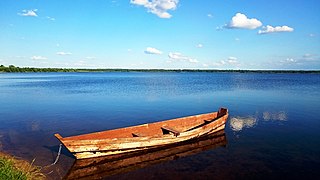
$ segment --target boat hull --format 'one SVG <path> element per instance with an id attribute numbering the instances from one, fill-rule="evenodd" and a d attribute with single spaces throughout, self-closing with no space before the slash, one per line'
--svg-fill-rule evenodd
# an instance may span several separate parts
<path id="1" fill-rule="evenodd" d="M 64 179 L 101 179 L 118 174 L 124 173 L 132 171 L 154 165 L 175 160 L 178 158 L 185 157 L 199 153 L 205 151 L 214 149 L 220 147 L 224 147 L 227 145 L 227 141 L 224 130 L 222 130 L 199 139 L 188 141 L 167 146 L 144 151 L 128 153 L 122 156 L 118 155 L 110 156 L 105 156 L 96 158 L 76 160 Z"/>
<path id="2" fill-rule="evenodd" d="M 58 134 L 54 134 L 68 150 L 78 159 L 90 158 L 103 156 L 107 156 L 140 151 L 156 148 L 172 144 L 199 138 L 219 131 L 224 129 L 226 121 L 228 117 L 228 111 L 221 107 L 218 112 L 180 118 L 137 126 L 89 134 L 63 138 Z M 172 127 L 180 127 L 181 132 L 178 133 L 165 131 L 163 127 L 169 125 Z M 162 129 L 161 132 L 150 135 L 142 136 L 138 136 L 135 134 L 144 133 L 150 133 L 156 129 Z M 129 136 L 129 130 L 131 136 Z M 117 133 L 119 137 L 116 137 Z"/>

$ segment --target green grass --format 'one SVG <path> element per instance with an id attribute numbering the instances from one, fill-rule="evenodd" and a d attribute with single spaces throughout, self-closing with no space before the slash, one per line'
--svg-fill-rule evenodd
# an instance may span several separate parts
<path id="1" fill-rule="evenodd" d="M 26 161 L 18 159 L 15 158 L 11 156 L 0 152 L 0 180 L 22 180 L 45 179 L 45 176 L 40 172 L 40 168 L 34 166 Z"/>
<path id="2" fill-rule="evenodd" d="M 26 180 L 27 178 L 27 176 L 21 171 L 14 167 L 13 162 L 8 159 L 2 158 L 1 156 L 0 161 L 0 179 L 3 180 L 1 179 L 6 180 L 4 179 L 12 180 L 16 179 L 19 180 Z"/>

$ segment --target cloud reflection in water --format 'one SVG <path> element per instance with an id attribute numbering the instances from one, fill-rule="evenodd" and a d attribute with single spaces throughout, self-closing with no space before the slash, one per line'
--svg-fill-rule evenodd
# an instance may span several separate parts
<path id="1" fill-rule="evenodd" d="M 286 121 L 287 119 L 287 115 L 285 111 L 280 111 L 278 112 L 263 112 L 263 120 L 267 121 L 272 120 Z"/>
<path id="2" fill-rule="evenodd" d="M 234 131 L 240 131 L 244 128 L 250 128 L 254 126 L 257 122 L 257 119 L 253 117 L 233 117 L 232 119 L 231 117 L 230 123 L 231 129 Z"/>
<path id="3" fill-rule="evenodd" d="M 248 116 L 250 117 L 241 117 L 237 116 L 239 117 L 232 117 L 230 120 L 230 126 L 232 130 L 237 132 L 242 130 L 245 128 L 251 128 L 255 126 L 258 122 L 259 119 L 256 117 Z M 262 120 L 267 121 L 286 121 L 287 119 L 287 113 L 284 111 L 274 112 L 270 112 L 266 111 L 262 113 Z"/>

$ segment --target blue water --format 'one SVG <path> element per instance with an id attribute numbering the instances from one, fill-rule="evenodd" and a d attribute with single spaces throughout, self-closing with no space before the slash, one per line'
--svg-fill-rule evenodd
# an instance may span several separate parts
<path id="1" fill-rule="evenodd" d="M 36 158 L 36 164 L 43 166 L 52 163 L 59 143 L 52 135 L 57 132 L 64 136 L 74 135 L 163 120 L 178 117 L 215 111 L 220 107 L 225 107 L 229 108 L 230 116 L 225 130 L 228 141 L 227 147 L 204 152 L 193 156 L 127 173 L 122 175 L 118 175 L 117 178 L 136 178 L 146 174 L 152 177 L 170 179 L 172 174 L 178 174 L 182 178 L 189 178 L 202 176 L 232 179 L 246 178 L 253 179 L 319 177 L 320 157 L 320 74 L 284 74 L 230 73 L 137 73 L 52 73 L 0 74 L 0 151 L 4 151 L 29 160 Z M 72 165 L 73 158 L 63 154 L 60 161 L 58 173 L 49 176 L 57 179 L 67 172 L 68 167 Z"/>

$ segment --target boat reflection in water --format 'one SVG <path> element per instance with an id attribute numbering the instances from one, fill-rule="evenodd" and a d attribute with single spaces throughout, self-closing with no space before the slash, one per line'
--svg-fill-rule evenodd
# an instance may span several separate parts
<path id="1" fill-rule="evenodd" d="M 159 148 L 136 152 L 128 154 L 109 156 L 88 159 L 84 159 L 76 160 L 75 162 L 67 174 L 65 179 L 99 179 L 110 176 L 131 171 L 167 161 L 174 160 L 178 158 L 196 154 L 207 150 L 216 148 L 222 146 L 226 147 L 227 142 L 224 130 L 222 130 L 217 132 L 199 139 L 189 141 L 181 143 L 174 144 Z"/>

